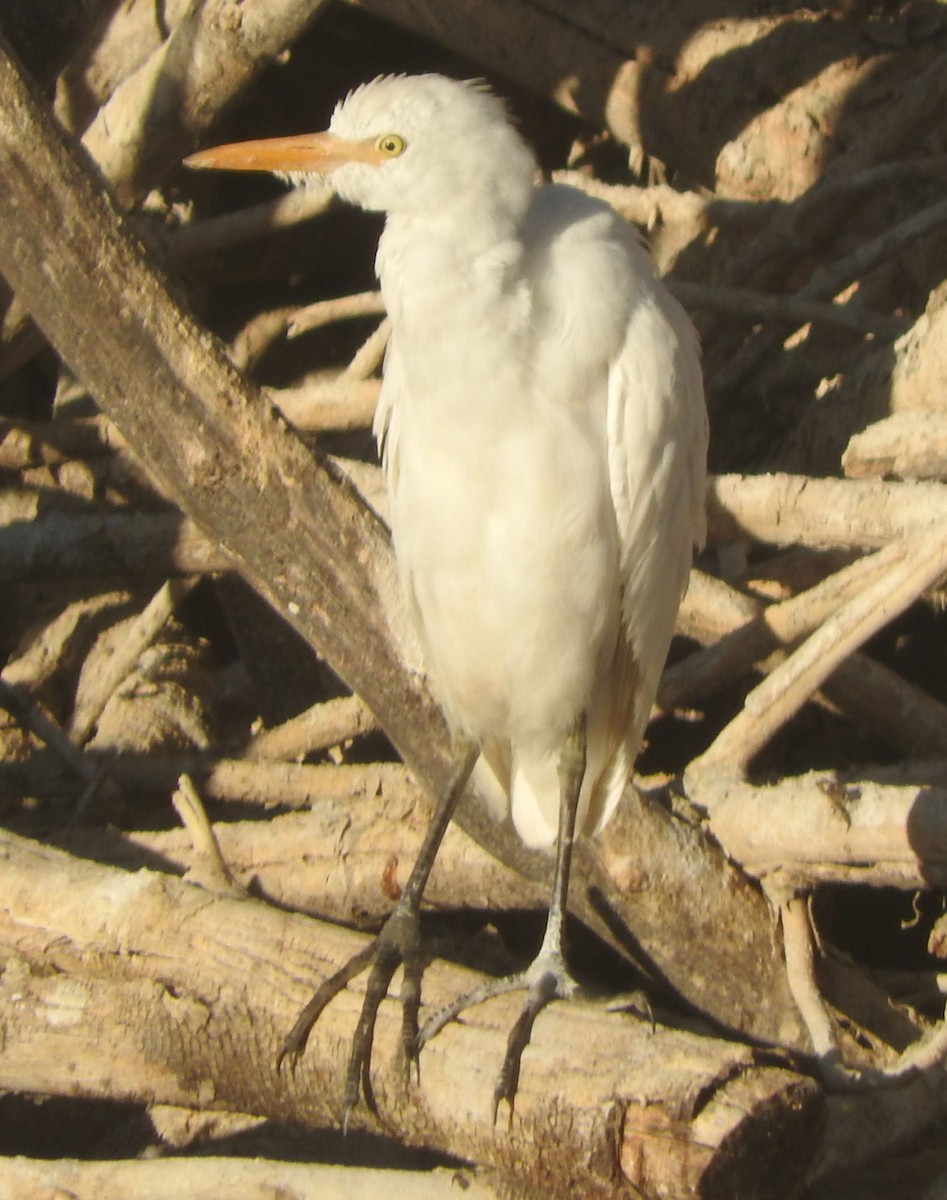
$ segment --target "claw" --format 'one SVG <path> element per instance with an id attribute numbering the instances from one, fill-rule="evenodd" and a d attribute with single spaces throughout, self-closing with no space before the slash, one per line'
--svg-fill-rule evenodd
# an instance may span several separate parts
<path id="1" fill-rule="evenodd" d="M 362 1099 L 370 1111 L 377 1114 L 370 1074 L 371 1058 L 377 1014 L 399 964 L 404 964 L 402 1044 L 409 1075 L 412 1062 L 417 1068 L 419 1051 L 418 1022 L 422 968 L 418 913 L 400 905 L 390 916 L 380 932 L 370 943 L 320 986 L 300 1013 L 284 1043 L 277 1060 L 278 1069 L 287 1060 L 293 1067 L 302 1054 L 312 1029 L 328 1004 L 363 970 L 370 968 L 362 1008 L 354 1035 L 345 1079 L 343 1128 L 347 1127 L 349 1115 Z"/>
<path id="2" fill-rule="evenodd" d="M 514 991 L 525 990 L 526 996 L 520 1013 L 509 1034 L 505 1053 L 493 1095 L 492 1119 L 495 1126 L 501 1104 L 505 1099 L 512 1114 L 519 1081 L 522 1055 L 529 1043 L 536 1018 L 553 1000 L 570 998 L 579 990 L 579 986 L 568 971 L 560 955 L 541 951 L 535 961 L 523 972 L 482 984 L 443 1008 L 429 1018 L 420 1032 L 419 1043 L 421 1048 L 446 1025 L 463 1011 L 488 999 Z"/>

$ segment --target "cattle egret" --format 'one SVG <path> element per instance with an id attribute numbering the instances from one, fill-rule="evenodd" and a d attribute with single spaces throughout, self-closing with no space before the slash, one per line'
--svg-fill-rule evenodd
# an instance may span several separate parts
<path id="1" fill-rule="evenodd" d="M 291 1034 L 286 1048 L 297 1054 L 324 1005 L 364 967 L 373 967 L 349 1066 L 345 1103 L 371 1100 L 369 1070 L 375 1015 L 399 961 L 405 964 L 404 1039 L 409 1062 L 416 1062 L 419 1046 L 465 1005 L 512 988 L 526 989 L 527 1000 L 510 1038 L 493 1105 L 514 1099 L 521 1056 L 538 1011 L 577 988 L 563 962 L 561 937 L 574 832 L 595 833 L 608 821 L 628 781 L 659 680 L 695 547 L 703 540 L 707 424 L 695 330 L 659 278 L 638 236 L 609 207 L 572 188 L 539 184 L 534 156 L 486 85 L 428 75 L 375 78 L 337 104 L 327 132 L 218 147 L 187 159 L 191 166 L 274 172 L 295 182 L 323 180 L 344 200 L 387 216 L 375 262 L 392 328 L 376 422 L 389 488 L 393 542 L 408 609 L 418 630 L 433 688 L 458 739 L 479 753 L 473 781 L 490 806 L 508 817 L 527 846 L 557 846 L 552 898 L 543 945 L 530 969 L 465 996 L 418 1031 L 420 991 L 418 920 L 421 893 L 463 779 L 442 799 L 403 897 L 377 940 L 318 991 Z"/>

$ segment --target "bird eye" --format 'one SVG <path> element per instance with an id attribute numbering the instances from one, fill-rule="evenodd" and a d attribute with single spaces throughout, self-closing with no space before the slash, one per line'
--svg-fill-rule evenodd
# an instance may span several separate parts
<path id="1" fill-rule="evenodd" d="M 406 140 L 397 134 L 391 133 L 383 135 L 377 140 L 376 145 L 377 150 L 386 157 L 394 158 L 399 156 L 406 150 Z"/>

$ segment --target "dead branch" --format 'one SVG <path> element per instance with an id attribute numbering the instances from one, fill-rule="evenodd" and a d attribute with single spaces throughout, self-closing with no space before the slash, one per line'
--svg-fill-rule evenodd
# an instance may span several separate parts
<path id="1" fill-rule="evenodd" d="M 355 378 L 341 372 L 335 379 L 300 386 L 265 390 L 268 396 L 293 426 L 303 432 L 314 432 L 371 428 L 380 387 L 379 380 Z"/>
<path id="2" fill-rule="evenodd" d="M 730 540 L 747 537 L 775 545 L 803 544 L 813 548 L 878 548 L 902 536 L 930 529 L 947 518 L 947 490 L 936 484 L 832 479 L 780 474 L 768 474 L 756 476 L 722 475 L 711 477 L 708 484 L 708 513 L 712 538 Z"/>
<path id="3" fill-rule="evenodd" d="M 78 576 L 119 577 L 128 575 L 147 578 L 172 573 L 188 575 L 229 569 L 230 561 L 193 523 L 176 512 L 105 512 L 89 514 L 54 513 L 31 520 L 21 518 L 0 527 L 0 578 L 8 582 Z"/>
<path id="4" fill-rule="evenodd" d="M 708 813 L 709 826 L 718 841 L 756 877 L 765 879 L 777 894 L 791 895 L 822 882 L 865 883 L 907 889 L 945 886 L 947 876 L 947 790 L 933 782 L 881 782 L 859 778 L 839 780 L 836 776 L 815 772 L 763 787 L 708 772 L 695 780 L 692 800 Z"/>
<path id="5" fill-rule="evenodd" d="M 373 714 L 356 695 L 319 703 L 283 724 L 256 734 L 244 750 L 244 757 L 252 759 L 276 759 L 293 760 L 319 750 L 325 750 L 378 728 Z"/>
<path id="6" fill-rule="evenodd" d="M 215 252 L 282 229 L 294 226 L 325 212 L 333 201 L 330 190 L 314 186 L 291 190 L 277 199 L 263 202 L 245 209 L 195 221 L 164 234 L 162 239 L 170 255 L 177 261 L 187 260 L 197 255 Z"/>
<path id="7" fill-rule="evenodd" d="M 941 412 L 904 411 L 895 413 L 851 437 L 842 459 L 842 465 L 847 478 L 895 477 L 901 479 L 947 479 L 947 416 Z"/>
<path id="8" fill-rule="evenodd" d="M 872 333 L 892 339 L 905 331 L 906 323 L 904 319 L 866 311 L 857 307 L 809 299 L 801 292 L 790 295 L 767 293 L 751 289 L 669 280 L 670 289 L 687 309 L 706 309 L 744 316 L 762 321 L 828 324 L 863 334 Z"/>
<path id="9" fill-rule="evenodd" d="M 208 819 L 202 801 L 188 775 L 182 775 L 171 798 L 172 804 L 190 838 L 192 849 L 191 862 L 185 878 L 215 893 L 235 896 L 247 895 L 246 891 L 236 881 L 221 851 L 219 843 Z"/>
<path id="10" fill-rule="evenodd" d="M 829 300 L 846 286 L 883 262 L 892 258 L 914 242 L 947 224 L 947 200 L 942 200 L 901 221 L 880 235 L 863 244 L 855 251 L 830 265 L 819 268 L 808 282 L 797 291 L 796 298 L 802 300 Z M 738 388 L 763 358 L 787 334 L 786 326 L 756 331 L 712 376 L 712 387 L 720 394 L 726 394 Z"/>
<path id="11" fill-rule="evenodd" d="M 71 132 L 81 132 L 122 81 L 141 66 L 180 22 L 190 5 L 190 0 L 168 0 L 159 13 L 148 5 L 125 4 L 105 15 L 95 22 L 85 43 L 62 72 L 57 82 L 55 109 L 57 116 Z"/>
<path id="12" fill-rule="evenodd" d="M 344 1057 L 361 999 L 355 983 L 328 1009 L 294 1073 L 276 1068 L 279 1040 L 314 983 L 350 957 L 360 940 L 357 935 L 147 872 L 127 874 L 87 863 L 6 833 L 0 835 L 6 885 L 0 940 L 7 966 L 0 980 L 0 1009 L 4 1024 L 4 1086 L 30 1092 L 64 1093 L 221 1108 L 318 1125 L 340 1121 Z M 494 1128 L 490 1116 L 493 1076 L 518 999 L 509 996 L 473 1011 L 425 1046 L 420 1083 L 406 1089 L 397 1051 L 400 1011 L 396 1003 L 383 1003 L 376 1030 L 373 1068 L 374 1095 L 383 1125 L 407 1142 L 456 1153 L 536 1188 L 549 1179 L 567 1182 L 571 1196 L 614 1197 L 636 1187 L 650 1197 L 698 1197 L 712 1180 L 732 1195 L 773 1196 L 774 1179 L 790 1183 L 804 1167 L 821 1114 L 820 1094 L 812 1082 L 783 1067 L 758 1065 L 750 1048 L 664 1029 L 590 1005 L 553 1006 L 537 1023 L 509 1128 Z M 470 973 L 436 963 L 425 974 L 425 999 L 437 1005 L 469 984 Z M 370 1126 L 372 1120 L 357 1109 L 350 1122 Z"/>
<path id="13" fill-rule="evenodd" d="M 111 449 L 125 449 L 124 439 L 103 416 L 75 420 L 51 421 L 0 420 L 0 467 L 13 470 L 22 470 L 33 466 L 57 464 L 75 458 L 93 457 L 105 454 Z"/>
<path id="14" fill-rule="evenodd" d="M 386 918 L 404 885 L 426 826 L 427 811 L 423 796 L 401 767 L 384 765 L 366 769 L 347 795 L 343 783 L 332 786 L 332 768 L 320 768 L 326 784 L 312 793 L 308 812 L 285 813 L 260 820 L 218 822 L 212 827 L 223 858 L 237 879 L 283 909 L 303 912 L 354 927 L 371 927 Z M 430 911 L 542 909 L 549 900 L 544 887 L 527 881 L 492 858 L 455 826 L 450 827 L 424 896 Z M 104 834 L 99 830 L 76 828 L 63 832 L 56 844 L 72 853 L 126 869 L 157 863 L 183 874 L 193 863 L 192 839 L 184 829 Z M 341 780 L 358 778 L 358 768 L 336 768 Z M 213 793 L 202 785 L 205 796 Z"/>
<path id="15" fill-rule="evenodd" d="M 338 320 L 380 315 L 384 315 L 385 310 L 380 291 L 376 290 L 317 302 L 298 310 L 289 325 L 288 336 L 295 337 L 313 329 Z"/>
<path id="16" fill-rule="evenodd" d="M 201 1156 L 118 1161 L 94 1161 L 30 1159 L 23 1157 L 0 1159 L 0 1173 L 4 1181 L 5 1195 L 93 1198 L 100 1200 L 165 1200 L 171 1196 L 187 1196 L 189 1200 L 217 1200 L 223 1195 L 249 1200 L 272 1200 L 273 1195 L 300 1200 L 387 1200 L 401 1190 L 413 1200 L 456 1200 L 461 1189 L 464 1200 L 499 1200 L 500 1192 L 474 1171 L 439 1168 L 428 1171 L 387 1170 L 228 1157 Z"/>
<path id="17" fill-rule="evenodd" d="M 768 673 L 786 660 L 782 650 L 810 632 L 835 611 L 850 588 L 865 586 L 880 565 L 864 558 L 798 595 L 767 608 L 759 601 L 697 571 L 692 572 L 690 586 L 678 620 L 678 631 L 705 644 L 703 648 L 669 666 L 662 677 L 656 704 L 666 710 L 701 701 L 721 691 L 755 667 Z M 823 693 L 858 723 L 911 755 L 947 755 L 947 706 L 863 652 L 853 651 L 822 684 Z"/>
<path id="18" fill-rule="evenodd" d="M 191 591 L 197 582 L 197 576 L 165 582 L 127 631 L 121 644 L 109 660 L 107 669 L 98 673 L 77 704 L 73 712 L 69 731 L 72 738 L 80 744 L 88 738 L 112 695 L 135 666 L 141 655 L 159 634 L 177 607 Z"/>
<path id="19" fill-rule="evenodd" d="M 122 204 L 131 204 L 177 163 L 263 66 L 285 49 L 317 15 L 325 0 L 281 0 L 276 4 L 251 0 L 240 5 L 239 20 L 235 20 L 231 0 L 213 0 L 205 4 L 191 6 L 165 42 L 130 76 L 118 85 L 83 135 L 83 144 L 111 182 Z M 167 96 L 159 105 L 155 99 L 163 94 Z"/>
<path id="20" fill-rule="evenodd" d="M 914 131 L 937 117 L 947 99 L 947 54 L 942 53 L 911 81 L 863 136 L 855 140 L 827 168 L 818 183 L 789 205 L 779 208 L 757 236 L 732 258 L 726 274 L 726 282 L 743 283 L 752 279 L 757 286 L 765 286 L 779 280 L 788 262 L 797 258 L 802 247 L 809 250 L 828 240 L 847 218 L 848 206 L 837 201 L 855 188 L 868 189 L 875 187 L 889 176 L 873 174 L 872 168 L 893 173 L 898 169 L 896 164 L 882 161 L 895 156 L 910 142 Z"/>
<path id="21" fill-rule="evenodd" d="M 689 777 L 720 767 L 741 772 L 766 741 L 789 720 L 842 661 L 934 585 L 947 570 L 947 523 L 931 532 L 895 542 L 877 557 L 885 560 L 889 570 L 836 610 L 795 652 L 746 697 L 742 712 L 720 733 L 711 746 L 688 766 Z"/>

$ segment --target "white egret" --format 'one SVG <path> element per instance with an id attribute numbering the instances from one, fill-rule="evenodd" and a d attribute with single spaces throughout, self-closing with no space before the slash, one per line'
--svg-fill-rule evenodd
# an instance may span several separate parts
<path id="1" fill-rule="evenodd" d="M 352 91 L 336 108 L 327 132 L 218 147 L 187 159 L 192 166 L 276 172 L 295 181 L 324 180 L 346 201 L 387 215 L 375 262 L 392 327 L 376 424 L 388 481 L 394 547 L 408 606 L 418 631 L 434 690 L 455 733 L 480 752 L 473 780 L 494 809 L 507 814 L 528 846 L 558 845 L 552 899 L 543 946 L 531 968 L 461 999 L 421 1031 L 421 1042 L 468 1003 L 512 987 L 527 989 L 527 1003 L 510 1039 L 494 1102 L 514 1099 L 522 1050 L 542 1005 L 575 991 L 560 946 L 573 834 L 601 830 L 628 782 L 663 666 L 695 546 L 703 540 L 707 424 L 695 330 L 659 278 L 641 240 L 610 208 L 572 188 L 538 184 L 535 157 L 485 85 L 427 75 L 378 78 Z M 318 991 L 289 1038 L 288 1049 L 298 1052 L 323 1007 L 359 970 L 374 964 L 348 1071 L 347 1105 L 371 1098 L 369 1068 L 375 1015 L 398 963 L 405 961 L 405 1042 L 410 1061 L 418 1054 L 418 913 L 421 894 L 459 788 L 443 798 L 403 897 L 378 939 Z"/>

